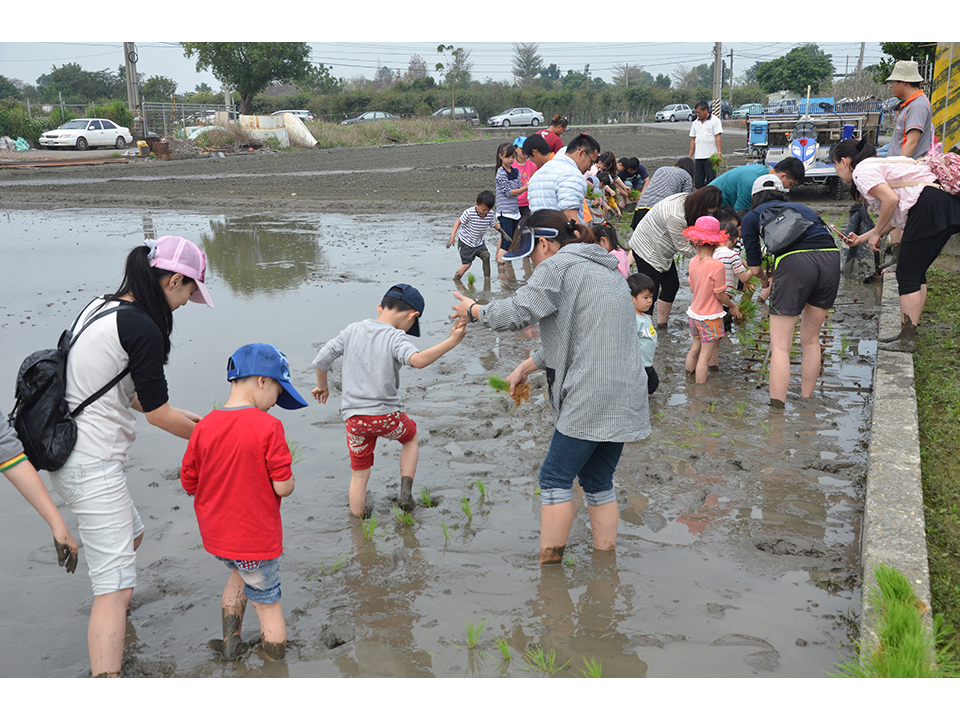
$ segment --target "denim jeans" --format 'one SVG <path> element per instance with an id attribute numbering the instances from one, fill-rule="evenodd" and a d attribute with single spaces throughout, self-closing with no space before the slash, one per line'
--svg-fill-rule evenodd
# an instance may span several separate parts
<path id="1" fill-rule="evenodd" d="M 541 491 L 541 503 L 545 505 L 571 501 L 573 496 L 572 486 L 575 476 L 579 479 L 589 505 L 599 505 L 614 501 L 613 476 L 623 450 L 623 443 L 591 441 L 571 438 L 555 430 L 549 450 L 541 466 L 539 476 Z"/>

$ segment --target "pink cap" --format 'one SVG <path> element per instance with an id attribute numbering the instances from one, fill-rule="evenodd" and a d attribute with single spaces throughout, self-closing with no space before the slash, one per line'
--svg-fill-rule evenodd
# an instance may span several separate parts
<path id="1" fill-rule="evenodd" d="M 206 265 L 205 254 L 193 243 L 185 238 L 174 236 L 162 236 L 153 243 L 147 240 L 146 244 L 152 248 L 148 256 L 150 266 L 181 274 L 185 277 L 194 280 L 198 286 L 198 290 L 191 295 L 189 299 L 194 302 L 203 303 L 212 308 L 214 305 L 204 284 Z"/>

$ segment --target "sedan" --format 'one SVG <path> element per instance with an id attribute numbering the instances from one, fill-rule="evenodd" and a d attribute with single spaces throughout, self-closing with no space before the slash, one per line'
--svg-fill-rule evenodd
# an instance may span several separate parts
<path id="1" fill-rule="evenodd" d="M 347 125 L 359 122 L 386 120 L 394 120 L 399 119 L 398 117 L 389 113 L 380 111 L 369 111 L 355 118 L 343 120 L 340 125 Z"/>
<path id="2" fill-rule="evenodd" d="M 273 115 L 291 114 L 296 116 L 303 121 L 314 121 L 316 118 L 307 110 L 295 110 L 291 109 L 289 110 L 281 110 L 271 113 Z"/>
<path id="3" fill-rule="evenodd" d="M 754 116 L 764 114 L 764 106 L 759 103 L 744 103 L 734 111 L 732 117 L 736 119 L 740 119 L 744 118 L 748 115 Z"/>
<path id="4" fill-rule="evenodd" d="M 656 113 L 655 118 L 656 122 L 664 121 L 668 120 L 672 122 L 676 122 L 680 120 L 687 120 L 691 121 L 696 117 L 693 111 L 687 104 L 675 104 L 667 106 Z"/>
<path id="5" fill-rule="evenodd" d="M 73 147 L 79 150 L 85 150 L 90 147 L 115 147 L 121 150 L 128 144 L 133 142 L 133 138 L 128 128 L 119 126 L 109 119 L 97 118 L 82 118 L 66 122 L 57 129 L 45 132 L 38 138 L 38 143 L 42 148 L 65 147 Z"/>
<path id="6" fill-rule="evenodd" d="M 524 125 L 538 126 L 544 122 L 544 114 L 525 107 L 520 108 L 514 108 L 503 112 L 488 119 L 487 124 L 492 127 L 505 127 Z"/>

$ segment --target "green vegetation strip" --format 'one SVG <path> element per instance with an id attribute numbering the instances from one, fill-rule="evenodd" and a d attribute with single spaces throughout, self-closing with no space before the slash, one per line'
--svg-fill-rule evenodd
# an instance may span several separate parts
<path id="1" fill-rule="evenodd" d="M 918 350 L 915 356 L 915 367 L 922 477 L 933 612 L 941 615 L 953 629 L 945 637 L 952 641 L 951 658 L 960 663 L 960 634 L 956 630 L 960 625 L 960 451 L 960 310 L 960 274 L 934 269 L 928 273 L 928 296 L 918 334 Z"/>

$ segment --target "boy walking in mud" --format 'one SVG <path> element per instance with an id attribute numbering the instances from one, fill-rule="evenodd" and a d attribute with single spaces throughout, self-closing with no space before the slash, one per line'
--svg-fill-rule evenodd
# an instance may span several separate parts
<path id="1" fill-rule="evenodd" d="M 452 328 L 448 339 L 422 352 L 407 339 L 407 335 L 420 336 L 419 319 L 424 309 L 424 301 L 420 292 L 408 284 L 397 284 L 387 291 L 377 309 L 378 317 L 351 324 L 321 348 L 313 363 L 316 368 L 317 384 L 311 394 L 323 404 L 329 396 L 327 373 L 336 358 L 343 356 L 341 413 L 345 423 L 351 468 L 349 499 L 351 513 L 362 518 L 369 517 L 366 487 L 371 474 L 377 437 L 398 440 L 401 444 L 400 462 L 401 482 L 399 505 L 406 512 L 414 508 L 412 489 L 418 460 L 419 440 L 416 425 L 405 413 L 399 397 L 399 371 L 402 364 L 424 369 L 464 340 L 466 321 L 458 321 Z"/>
<path id="2" fill-rule="evenodd" d="M 268 659 L 281 660 L 285 657 L 286 629 L 280 601 L 281 596 L 279 559 L 282 551 L 281 499 L 294 491 L 291 455 L 281 422 L 267 412 L 276 404 L 285 409 L 299 409 L 308 405 L 291 384 L 287 359 L 274 345 L 254 344 L 241 347 L 228 359 L 227 378 L 232 384 L 228 401 L 201 419 L 191 435 L 181 466 L 181 484 L 192 497 L 204 548 L 232 570 L 222 596 L 222 656 L 230 661 L 239 657 L 245 649 L 240 634 L 247 598 L 253 602 L 260 624 L 263 649 Z"/>
<path id="3" fill-rule="evenodd" d="M 454 274 L 454 279 L 459 281 L 469 269 L 475 259 L 479 257 L 481 261 L 485 280 L 491 280 L 490 254 L 484 243 L 484 234 L 491 227 L 500 232 L 500 227 L 492 211 L 495 204 L 495 197 L 492 191 L 485 190 L 478 195 L 475 206 L 467 208 L 455 222 L 448 242 L 447 249 L 457 242 L 462 264 Z"/>

